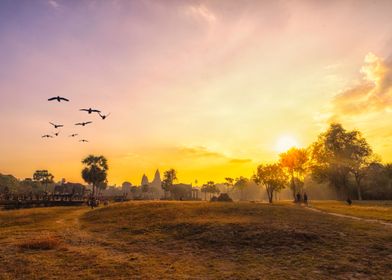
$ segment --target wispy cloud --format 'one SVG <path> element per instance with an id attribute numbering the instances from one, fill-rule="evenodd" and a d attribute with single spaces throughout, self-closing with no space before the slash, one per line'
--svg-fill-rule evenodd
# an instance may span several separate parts
<path id="1" fill-rule="evenodd" d="M 189 5 L 185 7 L 185 14 L 197 20 L 202 20 L 210 24 L 214 23 L 217 19 L 214 13 L 204 5 L 203 4 L 200 4 L 196 5 Z"/>
<path id="2" fill-rule="evenodd" d="M 234 158 L 230 160 L 229 159 L 229 163 L 236 164 L 241 164 L 253 162 L 252 161 L 251 159 L 246 159 Z"/>
<path id="3" fill-rule="evenodd" d="M 392 63 L 379 57 L 372 53 L 368 53 L 364 60 L 364 64 L 359 72 L 363 75 L 363 80 L 356 85 L 336 95 L 332 101 L 334 113 L 333 119 L 337 119 L 341 115 L 356 115 L 387 110 L 392 106 Z"/>
<path id="4" fill-rule="evenodd" d="M 54 0 L 48 0 L 48 4 L 53 8 L 55 9 L 59 9 L 60 7 L 60 5 L 58 1 Z"/>

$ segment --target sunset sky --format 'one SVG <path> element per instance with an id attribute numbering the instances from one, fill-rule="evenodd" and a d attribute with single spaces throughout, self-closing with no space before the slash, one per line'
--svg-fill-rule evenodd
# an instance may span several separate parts
<path id="1" fill-rule="evenodd" d="M 178 178 L 185 183 L 212 180 L 220 182 L 224 177 L 251 176 L 258 163 L 276 160 L 281 149 L 288 145 L 307 146 L 333 121 L 339 121 L 348 129 L 360 129 L 383 161 L 392 161 L 392 48 L 392 1 L 240 1 L 236 0 L 196 1 L 177 0 L 159 1 L 148 0 L 128 1 L 2 0 L 0 4 L 0 173 L 12 174 L 20 178 L 31 177 L 35 169 L 48 169 L 56 178 L 81 182 L 81 159 L 91 153 L 107 156 L 110 165 L 109 182 L 118 185 L 126 180 L 138 185 L 144 172 L 151 180 L 156 169 L 164 170 L 172 167 L 178 170 Z M 77 111 L 85 107 L 94 107 L 111 114 L 104 122 L 98 116 Z M 59 136 L 54 139 L 41 139 L 42 135 L 55 132 L 48 122 L 65 124 Z M 47 98 L 58 95 L 70 98 L 70 103 L 47 102 Z M 81 143 L 67 135 L 77 132 L 90 143 Z M 92 120 L 93 124 L 82 128 L 73 126 L 75 122 Z"/>

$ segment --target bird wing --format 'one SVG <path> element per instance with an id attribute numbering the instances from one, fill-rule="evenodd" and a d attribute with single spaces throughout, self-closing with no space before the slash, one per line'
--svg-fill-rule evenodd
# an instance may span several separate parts
<path id="1" fill-rule="evenodd" d="M 51 97 L 53 98 L 49 98 L 48 101 L 57 100 L 57 97 Z"/>
<path id="2" fill-rule="evenodd" d="M 94 109 L 90 111 L 94 112 L 99 113 L 102 111 Z"/>
<path id="3" fill-rule="evenodd" d="M 51 125 L 56 126 L 54 123 L 50 122 L 49 122 Z"/>
<path id="4" fill-rule="evenodd" d="M 90 110 L 86 109 L 80 109 L 80 111 L 87 111 L 88 112 Z"/>
<path id="5" fill-rule="evenodd" d="M 85 124 L 89 124 L 93 122 L 91 121 L 87 121 L 89 122 L 85 122 Z"/>
<path id="6" fill-rule="evenodd" d="M 84 125 L 81 123 L 77 123 L 74 125 Z"/>
<path id="7" fill-rule="evenodd" d="M 67 101 L 68 103 L 69 99 L 62 97 L 58 98 L 61 100 Z"/>
<path id="8" fill-rule="evenodd" d="M 64 127 L 64 125 L 57 125 L 57 127 Z"/>

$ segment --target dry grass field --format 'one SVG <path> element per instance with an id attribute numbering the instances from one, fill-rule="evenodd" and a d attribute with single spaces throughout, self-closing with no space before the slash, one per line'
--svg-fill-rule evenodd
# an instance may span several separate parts
<path id="1" fill-rule="evenodd" d="M 271 205 L 252 203 L 159 202 L 127 202 L 93 210 L 86 208 L 44 208 L 0 212 L 0 279 L 392 279 L 392 228 L 384 225 L 331 216 L 289 204 Z"/>
<path id="2" fill-rule="evenodd" d="M 384 221 L 388 222 L 392 222 L 392 201 L 356 201 L 349 207 L 345 202 L 337 201 L 315 201 L 310 204 L 315 208 L 323 211 L 330 212 L 340 214 L 353 216 L 366 219 L 375 219 Z"/>

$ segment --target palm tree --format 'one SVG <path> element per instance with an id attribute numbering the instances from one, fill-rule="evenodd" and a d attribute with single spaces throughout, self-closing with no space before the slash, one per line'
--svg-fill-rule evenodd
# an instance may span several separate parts
<path id="1" fill-rule="evenodd" d="M 107 159 L 103 156 L 99 156 L 89 155 L 89 156 L 85 158 L 82 162 L 86 167 L 82 170 L 82 177 L 86 183 L 93 185 L 92 186 L 92 197 L 94 200 L 96 193 L 96 189 L 104 183 L 106 182 L 107 178 L 107 172 L 108 168 Z"/>

